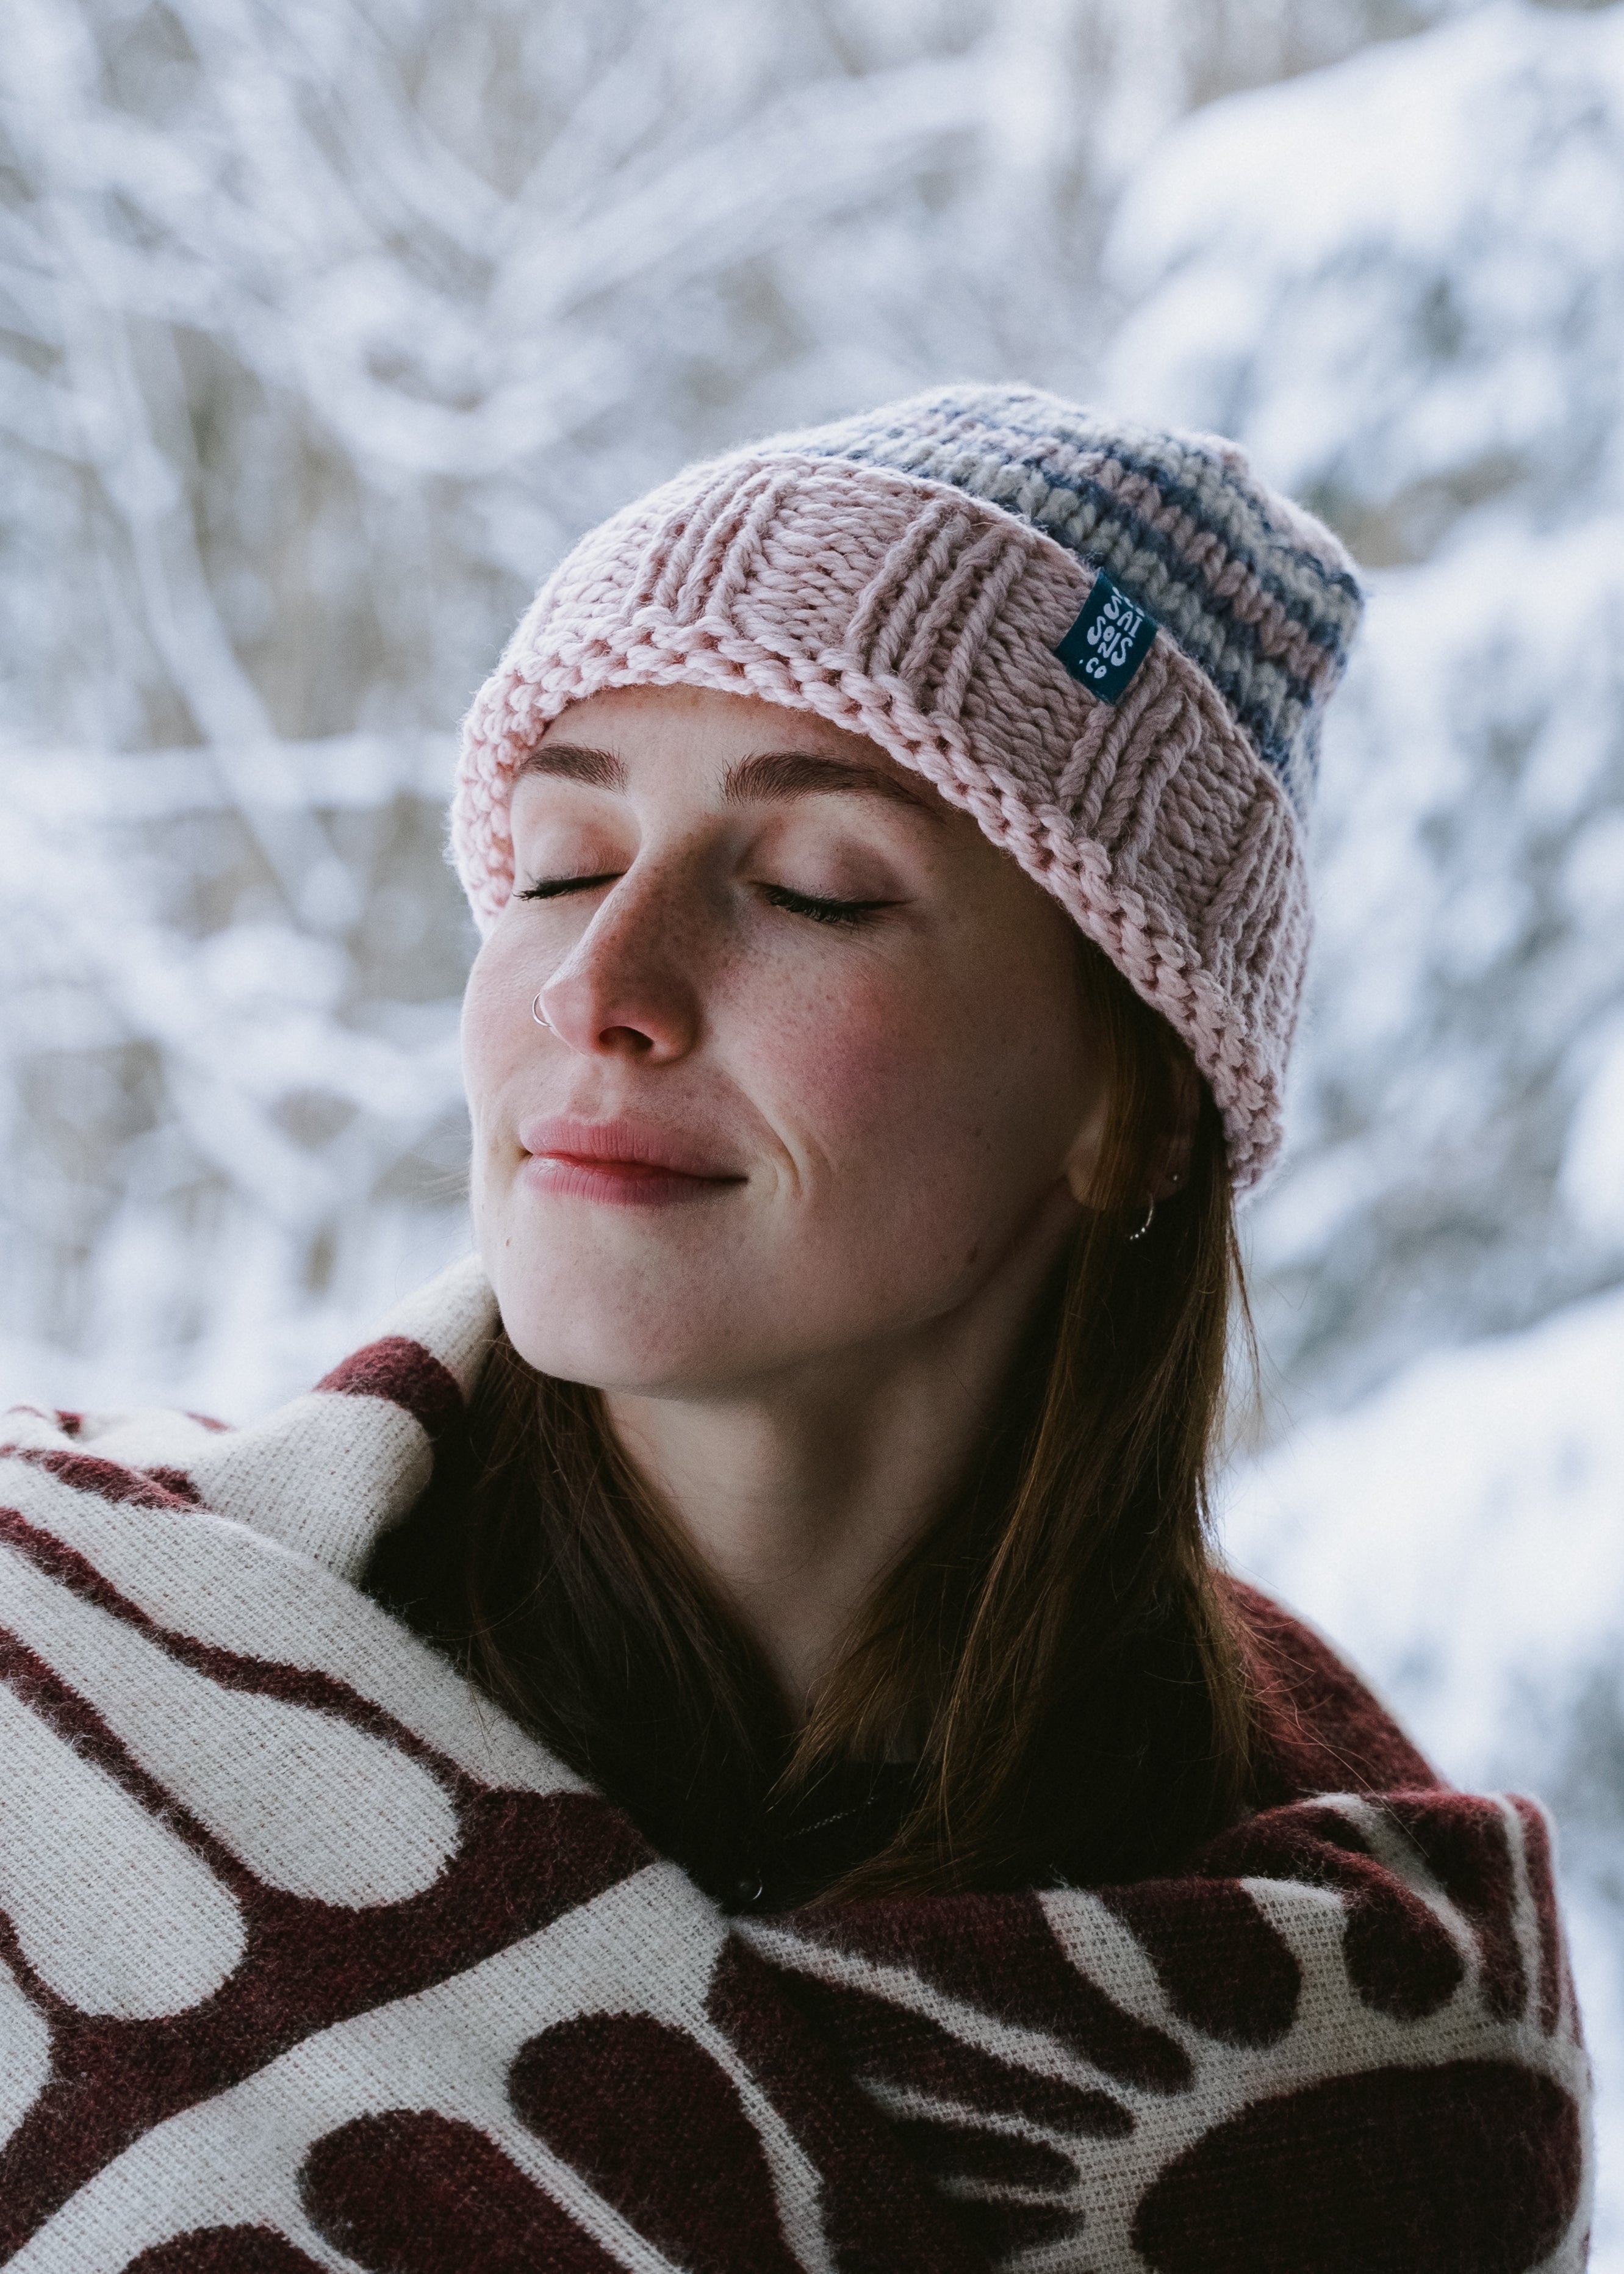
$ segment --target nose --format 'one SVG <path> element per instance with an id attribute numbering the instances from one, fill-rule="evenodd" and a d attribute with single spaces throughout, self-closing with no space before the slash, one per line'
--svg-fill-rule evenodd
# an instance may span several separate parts
<path id="1" fill-rule="evenodd" d="M 692 900 L 676 891 L 670 881 L 640 878 L 635 867 L 613 885 L 574 948 L 541 989 L 536 1003 L 546 1023 L 567 1046 L 581 1054 L 619 1056 L 656 1064 L 680 1058 L 694 1047 L 702 1024 L 701 1005 L 695 982 L 698 926 Z"/>

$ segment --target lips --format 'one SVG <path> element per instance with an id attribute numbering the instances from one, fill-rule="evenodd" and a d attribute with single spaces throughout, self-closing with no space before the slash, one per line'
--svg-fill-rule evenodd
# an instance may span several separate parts
<path id="1" fill-rule="evenodd" d="M 521 1171 L 526 1182 L 548 1194 L 616 1204 L 659 1204 L 717 1196 L 744 1183 L 744 1175 L 679 1133 L 626 1118 L 593 1123 L 551 1117 L 523 1126 L 518 1134 L 528 1157 Z"/>

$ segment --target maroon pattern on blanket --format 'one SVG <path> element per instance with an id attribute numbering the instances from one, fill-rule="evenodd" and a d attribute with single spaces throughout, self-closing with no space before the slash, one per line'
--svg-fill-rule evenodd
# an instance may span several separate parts
<path id="1" fill-rule="evenodd" d="M 1091 1891 L 900 1899 L 733 1922 L 353 1586 L 358 1510 L 388 1521 L 477 1367 L 483 1291 L 466 1271 L 432 1288 L 408 1321 L 258 1433 L 21 1415 L 0 1476 L 0 2261 L 107 2274 L 289 2274 L 342 2262 L 381 2274 L 500 2274 L 667 2267 L 709 2274 L 955 2274 L 1014 2262 L 1084 2274 L 1528 2274 L 1584 2262 L 1587 2082 L 1542 1817 L 1532 1803 L 1450 1792 L 1324 1645 L 1262 1597 L 1239 1590 L 1265 1725 L 1264 1805 L 1174 1878 Z"/>

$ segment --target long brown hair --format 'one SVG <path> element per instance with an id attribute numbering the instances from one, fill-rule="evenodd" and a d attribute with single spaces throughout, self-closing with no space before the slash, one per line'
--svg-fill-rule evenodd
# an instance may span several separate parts
<path id="1" fill-rule="evenodd" d="M 1169 1866 L 1237 1813 L 1248 1787 L 1249 1721 L 1244 1674 L 1206 1537 L 1207 1479 L 1223 1402 L 1232 1298 L 1246 1316 L 1222 1123 L 1182 1044 L 1096 949 L 1083 945 L 1083 994 L 1110 1073 L 1111 1105 L 1094 1198 L 1032 1324 L 997 1422 L 951 1505 L 880 1581 L 861 1630 L 823 1684 L 807 1727 L 794 1732 L 763 1655 L 618 1445 L 597 1390 L 534 1373 L 500 1336 L 475 1397 L 462 1459 L 410 1525 L 380 1550 L 369 1584 L 456 1654 L 471 1676 L 573 1766 L 620 1800 L 668 1853 L 703 1854 L 763 1806 L 839 1760 L 883 1758 L 902 1739 L 920 1765 L 897 1836 L 836 1890 L 846 1894 L 1130 1878 Z M 1133 1239 L 1172 1129 L 1197 1099 L 1187 1171 L 1143 1238 Z"/>

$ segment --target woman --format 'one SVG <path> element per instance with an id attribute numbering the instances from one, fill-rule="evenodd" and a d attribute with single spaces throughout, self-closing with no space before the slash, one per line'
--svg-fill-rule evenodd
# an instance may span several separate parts
<path id="1" fill-rule="evenodd" d="M 129 2267 L 966 2267 L 1529 2270 L 1583 2263 L 1584 2074 L 1538 1812 L 1449 1794 L 1320 1642 L 1212 1565 L 1202 1530 L 1237 1269 L 1232 1201 L 1271 1162 L 1307 940 L 1303 837 L 1317 732 L 1359 612 L 1353 571 L 1328 531 L 1260 486 L 1229 444 L 1121 429 L 1025 388 L 958 388 L 693 469 L 588 537 L 544 588 L 470 717 L 452 825 L 455 852 L 484 935 L 463 1022 L 478 1254 L 291 1412 L 249 1432 L 36 1419 L 19 1432 L 11 1534 L 30 1789 L 118 1832 L 86 1888 L 36 1827 L 11 1866 L 19 2110 L 0 2178 L 19 2264 Z M 163 1953 L 109 1919 L 112 1864 L 175 1889 Z"/>

